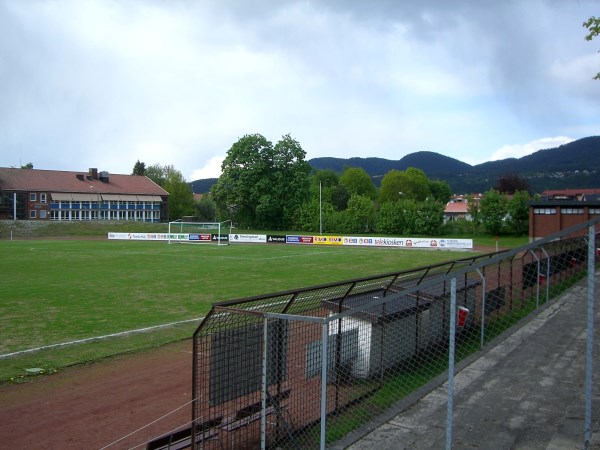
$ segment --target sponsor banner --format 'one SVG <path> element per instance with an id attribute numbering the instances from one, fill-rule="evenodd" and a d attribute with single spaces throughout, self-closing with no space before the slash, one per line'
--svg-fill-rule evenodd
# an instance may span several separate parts
<path id="1" fill-rule="evenodd" d="M 463 249 L 473 249 L 473 244 L 472 239 L 447 239 L 429 238 L 377 237 L 343 237 L 343 245 L 371 246 L 386 247 L 418 248 Z"/>
<path id="2" fill-rule="evenodd" d="M 375 245 L 374 242 L 374 238 L 368 237 L 343 237 L 342 245 L 356 245 L 360 246 L 367 245 L 365 246 Z"/>
<path id="3" fill-rule="evenodd" d="M 439 239 L 439 248 L 452 248 L 469 249 L 473 249 L 473 239 Z"/>
<path id="4" fill-rule="evenodd" d="M 286 235 L 286 243 L 295 244 L 313 244 L 313 236 L 288 235 Z"/>
<path id="5" fill-rule="evenodd" d="M 194 233 L 190 233 L 189 235 L 189 239 L 187 240 L 194 241 L 211 241 L 211 234 L 204 234 Z"/>
<path id="6" fill-rule="evenodd" d="M 342 245 L 343 243 L 343 237 L 339 236 L 313 236 L 313 242 L 314 244 L 325 245 Z"/>
<path id="7" fill-rule="evenodd" d="M 267 243 L 276 243 L 285 244 L 286 242 L 286 236 L 284 235 L 267 235 L 266 240 Z"/>
<path id="8" fill-rule="evenodd" d="M 244 243 L 263 243 L 267 242 L 267 235 L 247 234 L 229 234 L 229 242 Z M 285 236 L 284 239 L 285 242 Z"/>
<path id="9" fill-rule="evenodd" d="M 380 247 L 450 249 L 473 249 L 473 239 L 423 238 L 381 237 L 323 236 L 283 235 L 266 235 L 240 234 L 222 234 L 220 238 L 221 242 L 260 243 L 277 243 L 300 244 L 370 246 Z M 218 234 L 198 233 L 130 233 L 108 232 L 108 240 L 164 241 L 196 241 L 207 242 L 212 241 L 216 242 L 219 238 Z"/>
<path id="10" fill-rule="evenodd" d="M 130 233 L 108 232 L 108 240 L 132 240 L 163 241 L 168 240 L 185 241 L 190 240 L 190 235 L 186 233 Z"/>

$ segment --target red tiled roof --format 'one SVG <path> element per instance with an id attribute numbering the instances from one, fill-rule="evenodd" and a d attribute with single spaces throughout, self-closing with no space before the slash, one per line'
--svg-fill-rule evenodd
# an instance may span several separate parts
<path id="1" fill-rule="evenodd" d="M 0 188 L 4 190 L 25 191 L 41 191 L 67 193 L 88 193 L 93 192 L 103 194 L 130 194 L 164 196 L 170 195 L 164 189 L 145 176 L 134 175 L 108 174 L 108 182 L 104 182 L 99 179 L 88 179 L 89 172 L 81 172 L 10 168 L 0 168 Z M 78 179 L 76 175 L 83 175 L 83 180 Z"/>
<path id="2" fill-rule="evenodd" d="M 446 206 L 444 211 L 445 213 L 464 214 L 468 213 L 468 203 L 466 202 L 449 202 Z"/>

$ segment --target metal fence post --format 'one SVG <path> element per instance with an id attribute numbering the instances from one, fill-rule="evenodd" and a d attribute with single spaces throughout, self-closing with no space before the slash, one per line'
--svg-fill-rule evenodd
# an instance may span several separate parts
<path id="1" fill-rule="evenodd" d="M 551 259 L 544 247 L 540 247 L 541 251 L 543 252 L 546 257 L 547 264 L 546 265 L 546 272 L 545 277 L 546 283 L 546 293 L 545 300 L 546 304 L 549 300 L 550 290 L 550 271 Z M 539 281 L 539 276 L 538 279 Z"/>
<path id="2" fill-rule="evenodd" d="M 322 355 L 321 362 L 322 360 L 321 377 L 321 405 L 320 442 L 320 449 L 325 450 L 326 438 L 326 415 L 327 393 L 327 384 L 328 352 L 328 323 L 324 321 L 322 327 Z"/>
<path id="3" fill-rule="evenodd" d="M 452 446 L 452 433 L 453 411 L 454 379 L 455 338 L 456 332 L 456 278 L 451 278 L 451 292 L 450 315 L 450 327 L 449 348 L 448 371 L 448 389 L 447 412 L 446 435 L 446 450 L 451 450 Z"/>
<path id="4" fill-rule="evenodd" d="M 536 309 L 539 308 L 540 285 L 540 260 L 533 250 L 530 250 L 530 252 L 533 256 L 537 262 L 536 286 Z"/>
<path id="5" fill-rule="evenodd" d="M 595 225 L 589 226 L 588 251 L 587 297 L 588 302 L 587 315 L 587 332 L 586 355 L 586 369 L 585 392 L 585 424 L 584 449 L 588 449 L 590 444 L 591 438 L 592 406 L 593 359 L 594 322 L 595 278 L 595 263 L 596 255 L 595 232 Z"/>
<path id="6" fill-rule="evenodd" d="M 262 364 L 261 387 L 261 436 L 261 449 L 266 450 L 266 414 L 267 370 L 268 335 L 268 320 L 266 316 L 263 320 L 263 345 Z"/>
<path id="7" fill-rule="evenodd" d="M 480 347 L 482 350 L 484 346 L 485 332 L 485 315 L 486 293 L 486 281 L 485 277 L 482 272 L 478 269 L 476 269 L 477 274 L 482 278 L 482 295 L 481 318 L 481 332 L 480 343 Z"/>

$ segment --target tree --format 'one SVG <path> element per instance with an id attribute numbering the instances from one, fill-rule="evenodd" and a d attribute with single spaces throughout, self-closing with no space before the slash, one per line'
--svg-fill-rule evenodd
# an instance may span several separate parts
<path id="1" fill-rule="evenodd" d="M 480 226 L 482 223 L 482 214 L 481 216 L 479 201 L 475 199 L 473 195 L 470 194 L 466 196 L 467 204 L 467 211 L 471 219 L 471 222 L 473 226 L 473 231 L 476 235 L 479 231 Z"/>
<path id="2" fill-rule="evenodd" d="M 297 221 L 295 224 L 295 228 L 310 232 L 319 232 L 321 229 L 321 221 L 323 232 L 340 232 L 338 214 L 334 207 L 328 202 L 319 202 L 317 198 L 311 198 L 310 200 L 304 203 L 300 209 Z"/>
<path id="3" fill-rule="evenodd" d="M 444 204 L 429 197 L 427 200 L 419 204 L 416 219 L 415 228 L 414 232 L 419 234 L 432 235 L 438 234 L 443 223 L 444 219 Z"/>
<path id="4" fill-rule="evenodd" d="M 211 195 L 216 204 L 218 215 L 223 218 L 230 218 L 240 226 L 260 228 L 284 228 L 295 222 L 301 206 L 308 197 L 308 175 L 311 167 L 305 160 L 305 153 L 298 142 L 286 134 L 275 146 L 259 133 L 244 136 L 231 146 L 222 165 L 222 173 L 217 182 L 211 189 Z"/>
<path id="5" fill-rule="evenodd" d="M 21 169 L 33 169 L 33 163 L 30 162 L 26 164 L 21 166 Z"/>
<path id="6" fill-rule="evenodd" d="M 273 223 L 278 227 L 285 229 L 292 225 L 296 221 L 298 213 L 302 204 L 308 199 L 309 193 L 309 189 L 308 176 L 311 170 L 310 164 L 305 160 L 306 154 L 299 143 L 288 134 L 283 136 L 275 145 L 274 166 L 276 186 L 275 187 L 276 191 L 279 195 L 278 206 L 282 209 L 283 213 L 280 221 Z"/>
<path id="7" fill-rule="evenodd" d="M 379 200 L 382 205 L 388 202 L 396 201 L 403 198 L 404 194 L 402 190 L 403 188 L 403 173 L 397 169 L 392 169 L 385 174 L 382 179 L 380 191 Z"/>
<path id="8" fill-rule="evenodd" d="M 375 212 L 372 200 L 368 196 L 353 194 L 348 201 L 348 207 L 346 211 L 346 226 L 344 231 L 352 233 L 363 233 L 371 231 L 374 229 L 375 221 Z"/>
<path id="9" fill-rule="evenodd" d="M 403 199 L 392 202 L 386 202 L 381 205 L 377 219 L 377 229 L 387 234 L 408 234 L 421 233 L 417 226 L 419 211 L 420 208 L 418 203 L 411 199 Z"/>
<path id="10" fill-rule="evenodd" d="M 377 218 L 377 225 L 376 227 L 377 231 L 387 234 L 401 234 L 402 226 L 402 210 L 398 205 L 398 201 L 386 201 L 381 204 Z"/>
<path id="11" fill-rule="evenodd" d="M 429 184 L 429 188 L 432 198 L 446 205 L 452 196 L 452 191 L 449 185 L 446 181 L 442 180 L 430 180 Z"/>
<path id="12" fill-rule="evenodd" d="M 495 186 L 494 189 L 503 194 L 511 195 L 518 191 L 522 191 L 529 192 L 529 183 L 526 179 L 515 174 L 506 174 L 499 177 Z"/>
<path id="13" fill-rule="evenodd" d="M 310 178 L 310 197 L 318 199 L 320 195 L 322 201 L 332 202 L 333 194 L 339 182 L 339 177 L 336 172 L 330 169 L 324 169 L 322 170 L 317 170 Z"/>
<path id="14" fill-rule="evenodd" d="M 216 221 L 216 208 L 215 203 L 210 197 L 210 195 L 203 195 L 201 199 L 197 202 L 196 206 L 197 210 L 197 214 L 200 221 L 207 222 L 211 222 Z"/>
<path id="15" fill-rule="evenodd" d="M 132 175 L 145 175 L 146 167 L 145 168 L 145 163 L 138 160 L 137 160 L 133 168 Z"/>
<path id="16" fill-rule="evenodd" d="M 159 164 L 153 164 L 145 169 L 145 175 L 153 181 L 158 185 L 162 187 L 164 185 L 166 178 L 166 168 Z"/>
<path id="17" fill-rule="evenodd" d="M 345 169 L 344 173 L 340 177 L 339 181 L 341 185 L 345 186 L 350 194 L 366 196 L 370 199 L 375 199 L 377 194 L 375 186 L 371 178 L 364 169 L 357 167 L 350 167 Z"/>
<path id="18" fill-rule="evenodd" d="M 429 181 L 425 173 L 420 169 L 410 167 L 401 173 L 400 193 L 402 191 L 402 197 L 408 199 L 412 199 L 418 202 L 424 201 L 430 194 L 429 185 Z"/>
<path id="19" fill-rule="evenodd" d="M 482 222 L 488 232 L 494 235 L 498 235 L 503 231 L 504 225 L 504 221 L 507 215 L 506 199 L 497 191 L 493 189 L 486 192 L 480 203 L 480 211 Z"/>
<path id="20" fill-rule="evenodd" d="M 191 216 L 195 215 L 197 210 L 194 203 L 192 190 L 180 171 L 176 170 L 173 165 L 169 165 L 163 166 L 159 164 L 155 164 L 148 167 L 145 172 L 146 176 L 164 189 L 169 193 L 169 212 L 168 216 L 170 221 L 182 218 L 184 216 Z"/>
<path id="21" fill-rule="evenodd" d="M 197 209 L 193 199 L 193 192 L 181 173 L 172 166 L 166 166 L 165 181 L 162 186 L 169 194 L 169 219 L 170 221 L 179 219 L 185 216 L 195 216 Z"/>
<path id="22" fill-rule="evenodd" d="M 348 202 L 350 198 L 350 193 L 346 187 L 342 184 L 338 184 L 333 190 L 331 194 L 331 202 L 335 207 L 337 211 L 341 211 L 346 209 L 348 205 Z"/>
<path id="23" fill-rule="evenodd" d="M 507 208 L 509 217 L 509 225 L 512 232 L 518 235 L 524 235 L 528 233 L 529 227 L 529 208 L 528 204 L 530 197 L 528 193 L 524 191 L 517 191 L 508 202 Z"/>
<path id="24" fill-rule="evenodd" d="M 586 41 L 591 41 L 595 37 L 600 36 L 600 18 L 599 18 L 593 16 L 584 23 L 583 22 L 583 26 L 588 29 L 589 33 L 585 37 Z M 600 81 L 600 71 L 592 78 Z"/>

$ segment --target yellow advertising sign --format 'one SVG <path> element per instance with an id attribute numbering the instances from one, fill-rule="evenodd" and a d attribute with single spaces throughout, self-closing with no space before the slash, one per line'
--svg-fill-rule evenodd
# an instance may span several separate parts
<path id="1" fill-rule="evenodd" d="M 313 244 L 326 245 L 342 245 L 343 243 L 343 237 L 339 236 L 313 236 Z"/>

